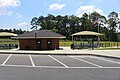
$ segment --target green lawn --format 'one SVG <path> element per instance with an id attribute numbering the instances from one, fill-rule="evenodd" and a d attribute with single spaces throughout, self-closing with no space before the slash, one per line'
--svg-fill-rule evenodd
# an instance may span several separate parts
<path id="1" fill-rule="evenodd" d="M 0 39 L 0 44 L 18 44 L 18 41 L 17 40 L 5 39 Z"/>
<path id="2" fill-rule="evenodd" d="M 98 48 L 100 49 L 95 49 L 98 50 L 120 50 L 120 48 Z"/>
<path id="3" fill-rule="evenodd" d="M 113 42 L 105 41 L 101 41 L 100 44 L 101 47 L 107 47 L 120 46 L 120 42 Z M 64 41 L 62 40 L 59 42 L 60 46 L 71 46 L 72 42 L 73 41 Z M 82 42 L 76 42 L 79 43 L 84 43 Z M 84 42 L 86 44 L 89 42 Z M 97 42 L 94 42 L 95 45 Z"/>
<path id="4" fill-rule="evenodd" d="M 114 50 L 112 49 L 116 50 L 120 50 L 120 46 L 120 42 L 113 42 L 105 41 L 101 41 L 100 43 L 100 47 L 103 47 L 98 50 Z M 19 45 L 19 42 L 17 40 L 5 39 L 0 39 L 0 44 L 12 44 Z M 64 40 L 60 40 L 59 45 L 61 46 L 68 47 L 66 46 L 70 47 L 72 43 L 72 41 L 65 40 L 64 42 Z M 75 42 L 78 43 L 84 43 L 82 42 Z M 86 44 L 89 42 L 84 42 Z M 115 46 L 116 46 L 116 47 L 116 48 L 111 48 L 114 47 Z M 94 44 L 96 43 L 98 42 L 94 42 Z M 117 46 L 119 46 L 119 47 L 118 49 Z M 108 49 L 108 47 L 109 47 L 109 48 Z"/>
<path id="5" fill-rule="evenodd" d="M 5 50 L 3 49 L 7 50 L 5 49 L 10 49 L 14 48 L 19 44 L 17 40 L 7 39 L 0 39 L 0 50 Z"/>
<path id="6" fill-rule="evenodd" d="M 60 41 L 59 44 L 61 46 L 71 46 L 72 42 L 73 41 Z"/>

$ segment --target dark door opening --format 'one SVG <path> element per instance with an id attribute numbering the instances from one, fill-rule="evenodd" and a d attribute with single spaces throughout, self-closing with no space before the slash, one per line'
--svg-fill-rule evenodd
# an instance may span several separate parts
<path id="1" fill-rule="evenodd" d="M 37 50 L 41 50 L 41 40 L 37 40 Z"/>
<path id="2" fill-rule="evenodd" d="M 52 49 L 52 40 L 47 40 L 47 49 L 50 50 Z"/>

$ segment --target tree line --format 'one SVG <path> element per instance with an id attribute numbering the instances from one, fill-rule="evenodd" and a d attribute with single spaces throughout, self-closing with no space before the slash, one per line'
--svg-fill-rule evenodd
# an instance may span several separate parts
<path id="1" fill-rule="evenodd" d="M 13 28 L 15 29 L 0 29 L 0 32 L 9 32 L 17 34 L 21 34 L 27 31 L 21 29 L 17 29 Z"/>
<path id="2" fill-rule="evenodd" d="M 39 28 L 41 30 L 51 30 L 57 33 L 59 33 L 65 36 L 66 36 L 67 39 L 70 39 L 71 34 L 82 31 L 92 31 L 101 33 L 105 34 L 104 38 L 102 38 L 102 40 L 111 41 L 118 41 L 117 28 L 120 27 L 120 19 L 118 17 L 119 14 L 118 13 L 113 11 L 113 12 L 110 13 L 107 18 L 104 16 L 96 12 L 91 13 L 89 14 L 85 13 L 81 16 L 83 17 L 78 17 L 73 15 L 69 16 L 67 15 L 63 16 L 59 15 L 55 16 L 51 14 L 48 14 L 48 16 L 44 17 L 45 16 L 33 17 L 30 23 L 32 25 L 31 29 L 37 29 Z"/>
<path id="3" fill-rule="evenodd" d="M 120 33 L 117 32 L 117 28 L 119 28 L 120 30 L 120 20 L 118 16 L 119 15 L 118 13 L 113 11 L 114 12 L 112 12 L 107 16 L 109 17 L 106 17 L 96 12 L 91 13 L 89 14 L 85 13 L 80 17 L 75 16 L 73 15 L 69 16 L 67 15 L 63 16 L 59 15 L 55 16 L 51 14 L 48 14 L 48 16 L 44 17 L 45 16 L 33 17 L 30 23 L 32 25 L 31 29 L 49 30 L 52 30 L 54 32 L 59 33 L 67 37 L 65 38 L 69 40 L 71 39 L 71 34 L 82 31 L 92 31 L 102 33 L 106 35 L 103 37 L 101 37 L 102 40 L 107 41 L 118 41 L 119 37 L 120 37 Z M 0 32 L 10 32 L 18 34 L 21 34 L 27 31 L 21 29 L 17 29 L 13 28 L 15 29 L 0 29 Z"/>

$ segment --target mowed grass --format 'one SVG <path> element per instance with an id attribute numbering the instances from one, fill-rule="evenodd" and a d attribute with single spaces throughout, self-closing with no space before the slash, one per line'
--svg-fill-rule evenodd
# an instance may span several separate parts
<path id="1" fill-rule="evenodd" d="M 107 47 L 109 47 L 120 46 L 120 42 L 116 42 L 104 41 L 100 41 L 100 47 L 104 47 L 102 48 Z M 61 40 L 59 43 L 60 46 L 71 46 L 72 42 L 73 41 L 65 41 Z M 74 43 L 79 43 L 77 44 L 81 43 L 88 44 L 87 40 L 86 42 L 81 42 L 79 41 Z M 97 44 L 97 41 L 95 41 L 94 44 Z"/>
<path id="2" fill-rule="evenodd" d="M 64 47 L 71 46 L 72 42 L 73 41 L 60 41 L 59 44 L 61 46 L 66 46 Z"/>
<path id="3" fill-rule="evenodd" d="M 95 50 L 120 50 L 119 46 L 118 48 L 98 48 Z"/>
<path id="4" fill-rule="evenodd" d="M 18 40 L 6 39 L 0 39 L 0 44 L 17 44 L 15 45 L 19 44 Z"/>
<path id="5" fill-rule="evenodd" d="M 101 41 L 100 43 L 100 47 L 102 48 L 97 48 L 97 50 L 120 50 L 120 42 L 115 42 L 105 41 Z M 19 44 L 18 40 L 6 39 L 0 39 L 0 44 L 12 44 L 19 45 Z M 60 40 L 59 45 L 65 47 L 70 47 L 72 43 L 72 41 L 65 40 L 64 42 L 64 40 Z M 87 40 L 86 42 L 82 42 L 79 41 L 75 43 L 81 44 L 80 43 L 88 44 Z M 94 44 L 97 44 L 97 42 L 94 42 Z"/>

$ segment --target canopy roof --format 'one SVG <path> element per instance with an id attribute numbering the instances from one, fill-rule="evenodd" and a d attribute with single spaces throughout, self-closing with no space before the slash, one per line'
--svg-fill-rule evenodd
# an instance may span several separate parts
<path id="1" fill-rule="evenodd" d="M 0 32 L 0 36 L 11 36 L 9 37 L 13 36 L 17 36 L 18 35 L 13 33 L 7 32 Z"/>
<path id="2" fill-rule="evenodd" d="M 71 35 L 73 36 L 78 35 L 86 35 L 97 36 L 101 36 L 105 34 L 103 34 L 91 31 L 80 31 L 82 32 L 78 32 Z"/>

